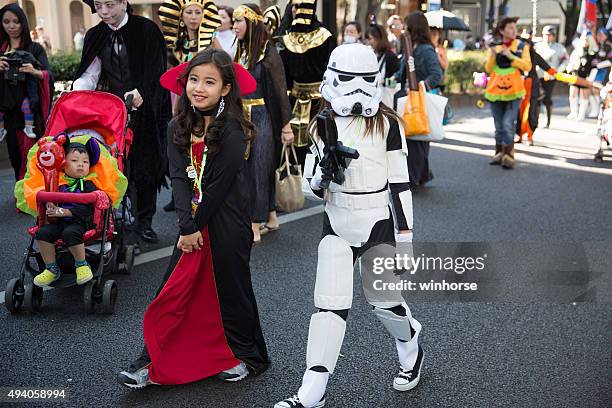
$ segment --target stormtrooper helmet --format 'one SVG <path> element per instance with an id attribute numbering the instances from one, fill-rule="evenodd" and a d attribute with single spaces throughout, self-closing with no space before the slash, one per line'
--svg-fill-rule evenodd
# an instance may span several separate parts
<path id="1" fill-rule="evenodd" d="M 378 111 L 383 93 L 379 86 L 380 80 L 379 66 L 376 55 L 370 48 L 362 44 L 343 44 L 334 49 L 330 56 L 329 62 L 321 86 L 321 93 L 324 99 L 330 102 L 335 113 L 340 116 L 359 115 L 372 118 Z"/>

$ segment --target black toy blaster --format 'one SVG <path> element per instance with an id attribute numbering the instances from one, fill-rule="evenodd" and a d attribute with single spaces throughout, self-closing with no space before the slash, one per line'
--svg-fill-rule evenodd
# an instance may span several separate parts
<path id="1" fill-rule="evenodd" d="M 339 185 L 343 184 L 345 180 L 344 171 L 348 166 L 352 159 L 359 159 L 359 151 L 343 145 L 338 139 L 338 133 L 331 109 L 326 108 L 317 115 L 317 133 L 324 144 L 323 157 L 319 164 L 322 170 L 322 180 L 319 186 L 323 189 L 327 189 L 331 181 Z"/>

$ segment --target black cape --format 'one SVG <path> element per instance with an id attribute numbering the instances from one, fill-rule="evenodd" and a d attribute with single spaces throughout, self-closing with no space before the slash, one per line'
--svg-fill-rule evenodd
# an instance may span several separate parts
<path id="1" fill-rule="evenodd" d="M 162 33 L 155 23 L 143 17 L 130 14 L 126 25 L 119 30 L 125 43 L 128 55 L 131 79 L 144 101 L 142 106 L 132 114 L 132 121 L 130 126 L 134 132 L 134 139 L 129 156 L 139 158 L 132 161 L 137 168 L 137 172 L 143 177 L 154 177 L 159 187 L 163 183 L 166 158 L 165 152 L 167 123 L 171 117 L 171 110 L 168 91 L 162 88 L 159 82 L 160 76 L 166 71 L 167 57 L 165 42 Z M 75 78 L 79 78 L 100 53 L 113 32 L 106 23 L 101 22 L 86 33 L 81 62 Z M 104 90 L 104 73 L 102 73 L 98 86 L 98 90 Z"/>

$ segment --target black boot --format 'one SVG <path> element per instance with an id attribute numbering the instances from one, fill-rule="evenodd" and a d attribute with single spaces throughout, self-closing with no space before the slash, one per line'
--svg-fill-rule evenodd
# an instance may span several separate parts
<path id="1" fill-rule="evenodd" d="M 546 106 L 547 116 L 547 121 L 546 128 L 548 128 L 550 127 L 552 112 L 552 106 Z"/>

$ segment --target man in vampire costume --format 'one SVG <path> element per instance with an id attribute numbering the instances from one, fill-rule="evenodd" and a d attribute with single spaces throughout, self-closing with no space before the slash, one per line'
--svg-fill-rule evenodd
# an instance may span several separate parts
<path id="1" fill-rule="evenodd" d="M 336 44 L 332 35 L 317 19 L 316 12 L 317 0 L 292 0 L 288 5 L 279 29 L 277 46 L 284 65 L 287 87 L 290 92 L 290 102 L 293 107 L 293 117 L 291 123 L 295 137 L 294 145 L 296 149 L 299 163 L 303 166 L 309 142 L 307 131 L 308 125 L 319 109 L 319 100 L 321 96 L 319 90 L 331 51 L 335 48 Z"/>
<path id="2" fill-rule="evenodd" d="M 145 242 L 157 242 L 157 236 L 152 227 L 152 220 L 156 210 L 157 189 L 163 184 L 165 164 L 165 139 L 167 123 L 171 116 L 169 93 L 160 86 L 159 78 L 166 71 L 167 55 L 163 35 L 155 23 L 143 17 L 131 14 L 131 8 L 126 0 L 84 0 L 102 20 L 98 25 L 91 28 L 86 34 L 81 62 L 73 86 L 73 90 L 104 90 L 125 100 L 130 93 L 133 97 L 133 106 L 136 110 L 132 114 L 131 128 L 134 134 L 134 138 L 127 160 L 126 172 L 129 182 L 128 192 L 137 221 L 137 231 Z M 128 234 L 129 241 L 137 241 L 135 234 Z"/>

